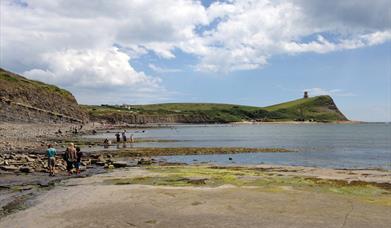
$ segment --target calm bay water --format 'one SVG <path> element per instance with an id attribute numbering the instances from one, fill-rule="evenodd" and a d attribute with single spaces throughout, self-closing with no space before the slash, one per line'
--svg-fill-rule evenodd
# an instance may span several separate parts
<path id="1" fill-rule="evenodd" d="M 259 125 L 182 125 L 156 129 L 146 129 L 143 134 L 142 131 L 128 130 L 129 133 L 133 133 L 135 137 L 157 139 L 178 140 L 174 142 L 150 143 L 139 143 L 134 146 L 142 147 L 265 147 L 295 149 L 296 153 L 255 153 L 220 155 L 169 156 L 159 157 L 168 161 L 175 162 L 195 163 L 204 162 L 219 164 L 277 164 L 340 168 L 379 168 L 391 170 L 391 124 L 263 124 Z M 113 138 L 113 133 L 95 136 Z"/>

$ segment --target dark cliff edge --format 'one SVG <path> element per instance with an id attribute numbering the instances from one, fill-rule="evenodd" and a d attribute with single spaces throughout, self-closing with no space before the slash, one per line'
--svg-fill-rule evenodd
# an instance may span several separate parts
<path id="1" fill-rule="evenodd" d="M 27 79 L 24 77 L 5 70 L 0 67 L 0 122 L 34 122 L 38 123 L 43 122 L 49 122 L 53 123 L 62 122 L 75 122 L 80 123 L 86 121 L 88 117 L 85 112 L 81 109 L 76 100 L 70 92 L 52 85 L 47 84 L 37 81 Z"/>

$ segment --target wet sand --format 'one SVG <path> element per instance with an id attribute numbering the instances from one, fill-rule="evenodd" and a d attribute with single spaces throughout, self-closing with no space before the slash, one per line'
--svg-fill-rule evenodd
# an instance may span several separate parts
<path id="1" fill-rule="evenodd" d="M 175 178 L 189 177 L 198 174 L 207 175 L 211 180 L 214 174 L 228 176 L 237 171 L 238 167 L 198 167 L 182 166 L 176 167 L 128 168 L 80 179 L 72 179 L 64 181 L 53 189 L 39 196 L 32 207 L 3 218 L 0 222 L 0 227 L 162 227 L 387 227 L 391 222 L 391 192 L 386 189 L 379 193 L 374 187 L 363 185 L 363 189 L 357 189 L 357 185 L 337 186 L 322 188 L 316 185 L 305 185 L 290 183 L 271 182 L 267 184 L 238 186 L 229 181 L 218 186 L 202 185 L 176 186 L 174 182 L 170 184 L 154 182 L 146 184 L 118 184 L 118 180 L 143 180 L 166 177 L 171 169 L 183 174 L 172 173 Z M 299 167 L 257 166 L 240 170 L 240 179 L 269 178 L 300 177 L 305 174 L 322 180 L 337 175 L 340 180 L 356 180 L 364 171 L 367 183 L 378 182 L 391 184 L 389 172 L 371 170 L 354 172 L 347 170 L 313 169 Z M 342 192 L 325 190 L 334 188 L 344 190 L 351 188 L 355 191 Z M 216 173 L 207 174 L 205 170 L 211 171 Z"/>

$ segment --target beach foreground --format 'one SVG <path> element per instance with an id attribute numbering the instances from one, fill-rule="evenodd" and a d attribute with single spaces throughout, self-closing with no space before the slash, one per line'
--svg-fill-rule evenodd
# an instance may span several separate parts
<path id="1" fill-rule="evenodd" d="M 355 171 L 307 168 L 301 167 L 264 166 L 251 167 L 182 166 L 158 166 L 127 168 L 89 177 L 65 180 L 49 191 L 36 198 L 32 207 L 5 217 L 0 221 L 0 227 L 175 227 L 387 227 L 391 222 L 391 205 L 390 176 L 388 171 L 365 170 Z"/>

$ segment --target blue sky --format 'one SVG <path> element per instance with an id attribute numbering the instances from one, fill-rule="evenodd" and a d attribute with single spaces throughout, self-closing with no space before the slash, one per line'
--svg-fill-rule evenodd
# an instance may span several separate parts
<path id="1" fill-rule="evenodd" d="M 163 79 L 163 83 L 168 90 L 178 92 L 177 96 L 167 99 L 167 102 L 203 102 L 230 103 L 259 106 L 266 106 L 302 97 L 302 91 L 314 88 L 320 88 L 325 91 L 310 91 L 310 95 L 316 95 L 327 94 L 331 95 L 343 113 L 353 120 L 383 121 L 390 120 L 391 86 L 391 41 L 380 45 L 358 49 L 322 54 L 309 53 L 293 55 L 282 55 L 274 57 L 269 61 L 268 65 L 261 69 L 234 72 L 228 74 L 195 72 L 188 68 L 180 68 L 184 65 L 192 65 L 196 61 L 190 56 L 181 54 L 179 60 L 169 61 L 154 60 L 164 67 L 174 69 L 184 69 L 183 72 L 170 72 L 157 74 Z M 153 74 L 154 72 L 146 66 L 139 65 L 139 69 Z"/>
<path id="2" fill-rule="evenodd" d="M 341 110 L 352 120 L 377 121 L 391 121 L 391 27 L 390 2 L 385 0 L 366 1 L 354 0 L 337 1 L 271 0 L 228 1 L 148 0 L 144 1 L 122 0 L 104 2 L 67 0 L 44 1 L 28 0 L 5 0 L 1 2 L 0 39 L 0 66 L 30 78 L 58 85 L 71 91 L 80 103 L 99 104 L 186 102 L 201 102 L 232 103 L 259 106 L 265 106 L 302 97 L 303 90 L 308 90 L 312 96 L 327 94 L 332 96 Z"/>

